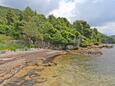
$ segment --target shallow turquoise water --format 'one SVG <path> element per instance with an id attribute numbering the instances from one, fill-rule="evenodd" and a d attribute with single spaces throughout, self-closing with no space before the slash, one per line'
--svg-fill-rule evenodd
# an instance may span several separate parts
<path id="1" fill-rule="evenodd" d="M 73 55 L 74 56 L 65 56 L 64 58 L 60 59 L 59 63 L 57 67 L 58 76 L 56 78 L 57 81 L 54 83 L 59 83 L 59 86 L 115 86 L 115 48 L 111 48 L 113 49 L 102 49 L 103 54 L 102 56 L 94 57 L 77 56 Z"/>

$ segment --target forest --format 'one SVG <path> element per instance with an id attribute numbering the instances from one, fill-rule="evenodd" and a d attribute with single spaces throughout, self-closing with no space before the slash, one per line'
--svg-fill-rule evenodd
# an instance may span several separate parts
<path id="1" fill-rule="evenodd" d="M 52 15 L 47 16 L 47 17 L 44 15 L 32 10 L 30 7 L 26 7 L 23 11 L 16 9 L 5 7 L 0 6 L 0 50 L 14 50 L 20 48 L 41 48 L 60 49 L 65 49 L 82 47 L 86 47 L 92 45 L 98 45 L 101 43 L 115 43 L 115 39 L 111 37 L 101 33 L 96 29 L 98 28 L 93 28 L 86 22 L 88 21 L 81 20 L 77 20 L 72 23 L 68 21 L 69 20 L 63 17 L 58 17 L 58 18 Z"/>

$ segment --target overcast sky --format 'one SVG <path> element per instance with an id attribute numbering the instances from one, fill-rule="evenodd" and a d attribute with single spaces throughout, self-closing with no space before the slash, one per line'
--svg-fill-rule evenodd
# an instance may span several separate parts
<path id="1" fill-rule="evenodd" d="M 100 28 L 98 30 L 108 35 L 115 35 L 115 0 L 0 0 L 0 5 L 5 6 L 16 8 L 23 10 L 26 6 L 30 6 L 33 10 L 37 10 L 40 13 L 42 13 L 46 15 L 53 14 L 58 17 L 58 16 L 62 17 L 66 17 L 67 18 L 71 21 L 73 21 L 77 19 L 78 20 L 84 20 L 88 21 L 88 23 L 94 27 Z"/>

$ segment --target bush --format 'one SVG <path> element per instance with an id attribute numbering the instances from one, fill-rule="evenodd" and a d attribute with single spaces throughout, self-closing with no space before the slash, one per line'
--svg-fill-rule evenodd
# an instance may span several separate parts
<path id="1" fill-rule="evenodd" d="M 0 42 L 4 42 L 14 39 L 12 37 L 1 34 L 0 35 Z"/>
<path id="2" fill-rule="evenodd" d="M 20 41 L 16 40 L 13 40 L 13 38 L 9 36 L 3 35 L 1 33 L 0 38 L 0 50 L 14 50 L 18 49 L 22 48 L 21 49 L 28 48 L 30 47 L 26 44 L 28 43 L 23 42 L 19 40 Z"/>

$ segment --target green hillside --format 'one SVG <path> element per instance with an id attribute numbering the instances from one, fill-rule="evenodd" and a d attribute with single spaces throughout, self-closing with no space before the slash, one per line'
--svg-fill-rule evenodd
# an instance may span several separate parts
<path id="1" fill-rule="evenodd" d="M 115 35 L 110 36 L 115 39 Z"/>
<path id="2" fill-rule="evenodd" d="M 8 14 L 9 10 L 10 11 L 14 13 L 19 14 L 22 12 L 20 10 L 11 8 L 0 6 L 0 17 L 3 17 Z"/>
<path id="3" fill-rule="evenodd" d="M 17 9 L 16 9 L 5 7 L 0 6 L 0 38 L 3 38 L 1 39 L 0 40 L 0 49 L 14 49 L 14 50 L 18 48 L 37 47 L 47 48 L 58 49 L 66 49 L 68 45 L 72 45 L 74 47 L 79 47 L 77 46 L 85 47 L 96 44 L 97 45 L 101 43 L 113 43 L 113 39 L 105 35 L 100 33 L 96 28 L 91 28 L 91 26 L 86 22 L 88 21 L 80 20 L 75 20 L 72 25 L 66 18 L 62 17 L 60 17 L 56 18 L 55 16 L 51 15 L 50 15 L 46 18 L 45 16 L 34 11 L 29 7 L 25 8 L 24 12 Z"/>

